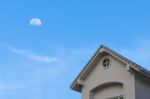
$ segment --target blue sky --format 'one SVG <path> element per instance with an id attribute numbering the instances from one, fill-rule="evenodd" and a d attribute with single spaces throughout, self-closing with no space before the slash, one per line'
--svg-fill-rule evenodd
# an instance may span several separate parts
<path id="1" fill-rule="evenodd" d="M 100 44 L 104 44 L 132 60 L 138 63 L 144 67 L 150 70 L 150 51 L 149 53 L 150 45 L 150 0 L 78 0 L 10 0 L 0 0 L 0 98 L 3 99 L 62 99 L 80 99 L 80 94 L 69 89 L 71 83 L 92 55 L 100 45 Z M 30 24 L 31 19 L 38 18 L 42 21 L 40 25 L 34 24 Z"/>

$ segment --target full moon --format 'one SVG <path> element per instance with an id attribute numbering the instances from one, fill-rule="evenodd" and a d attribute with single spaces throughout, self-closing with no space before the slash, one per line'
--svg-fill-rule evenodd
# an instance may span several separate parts
<path id="1" fill-rule="evenodd" d="M 41 26 L 42 24 L 42 23 L 41 19 L 37 18 L 32 18 L 29 23 L 31 26 Z"/>

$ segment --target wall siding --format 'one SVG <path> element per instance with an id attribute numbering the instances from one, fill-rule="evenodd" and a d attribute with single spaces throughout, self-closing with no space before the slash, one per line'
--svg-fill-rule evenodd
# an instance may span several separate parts
<path id="1" fill-rule="evenodd" d="M 149 79 L 146 77 L 138 73 L 136 73 L 135 78 L 135 89 L 136 99 L 150 99 L 150 79 Z"/>

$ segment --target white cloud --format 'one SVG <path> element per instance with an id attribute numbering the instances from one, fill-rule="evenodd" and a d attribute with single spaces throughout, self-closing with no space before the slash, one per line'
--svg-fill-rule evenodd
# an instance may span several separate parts
<path id="1" fill-rule="evenodd" d="M 29 23 L 31 26 L 41 26 L 42 24 L 42 23 L 41 19 L 37 18 L 32 18 Z"/>
<path id="2" fill-rule="evenodd" d="M 27 50 L 22 49 L 18 49 L 12 46 L 8 45 L 6 46 L 13 52 L 23 56 L 24 57 L 26 57 L 28 59 L 39 62 L 48 63 L 48 64 L 57 63 L 61 62 L 61 60 L 56 57 L 52 57 L 39 55 L 31 52 Z"/>

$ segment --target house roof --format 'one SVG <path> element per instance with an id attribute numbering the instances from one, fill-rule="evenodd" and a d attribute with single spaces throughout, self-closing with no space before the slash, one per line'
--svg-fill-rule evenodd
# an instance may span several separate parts
<path id="1" fill-rule="evenodd" d="M 95 53 L 85 66 L 81 71 L 74 81 L 73 82 L 70 87 L 72 89 L 76 91 L 81 92 L 82 87 L 82 83 L 81 85 L 83 77 L 89 73 L 87 72 L 90 72 L 93 67 L 94 69 L 93 65 L 91 65 L 94 60 L 95 60 L 97 56 L 105 52 L 106 53 L 107 53 L 113 56 L 123 62 L 127 65 L 132 69 L 144 75 L 149 78 L 150 78 L 150 71 L 146 69 L 132 61 L 123 56 L 107 47 L 103 45 L 101 45 L 97 50 Z"/>

